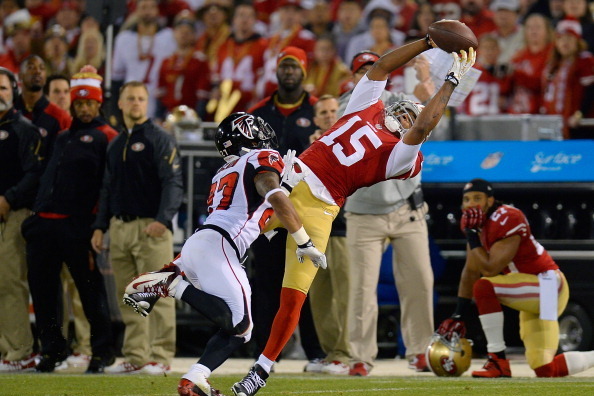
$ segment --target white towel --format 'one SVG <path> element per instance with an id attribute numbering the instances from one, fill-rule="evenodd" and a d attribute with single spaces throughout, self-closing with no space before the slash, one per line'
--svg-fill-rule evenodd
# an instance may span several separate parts
<path id="1" fill-rule="evenodd" d="M 558 309 L 558 278 L 555 270 L 550 270 L 538 274 L 540 294 L 540 320 L 547 320 L 556 321 L 558 317 L 557 313 Z"/>

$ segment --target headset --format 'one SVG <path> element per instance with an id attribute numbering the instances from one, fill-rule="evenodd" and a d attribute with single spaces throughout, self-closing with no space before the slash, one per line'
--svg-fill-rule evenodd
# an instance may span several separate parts
<path id="1" fill-rule="evenodd" d="M 8 77 L 12 91 L 13 96 L 12 98 L 13 102 L 15 100 L 17 95 L 18 95 L 18 83 L 16 77 L 14 73 L 8 69 L 4 67 L 0 67 L 0 75 L 4 75 Z"/>

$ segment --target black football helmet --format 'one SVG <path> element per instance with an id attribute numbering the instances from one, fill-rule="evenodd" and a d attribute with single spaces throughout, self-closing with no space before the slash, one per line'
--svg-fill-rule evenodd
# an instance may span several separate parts
<path id="1" fill-rule="evenodd" d="M 227 162 L 231 161 L 254 149 L 269 148 L 277 148 L 277 141 L 275 133 L 268 123 L 261 118 L 244 112 L 237 112 L 231 114 L 221 122 L 215 135 L 215 144 L 219 152 Z"/>

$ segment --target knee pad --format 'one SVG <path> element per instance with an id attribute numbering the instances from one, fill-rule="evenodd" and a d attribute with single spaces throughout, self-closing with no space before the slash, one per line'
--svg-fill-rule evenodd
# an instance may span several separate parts
<path id="1" fill-rule="evenodd" d="M 480 315 L 498 312 L 502 312 L 502 307 L 498 300 L 492 283 L 485 278 L 481 278 L 474 283 L 473 290 L 473 295 Z"/>

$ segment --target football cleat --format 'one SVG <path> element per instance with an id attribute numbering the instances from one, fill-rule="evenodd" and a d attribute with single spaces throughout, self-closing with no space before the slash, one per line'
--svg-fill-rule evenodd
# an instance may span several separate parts
<path id="1" fill-rule="evenodd" d="M 139 314 L 144 317 L 147 317 L 160 297 L 157 293 L 151 292 L 142 293 L 124 294 L 123 301 L 125 304 L 130 306 Z"/>
<path id="2" fill-rule="evenodd" d="M 324 360 L 319 358 L 316 358 L 311 360 L 304 366 L 303 372 L 317 373 L 321 373 L 324 366 L 328 364 L 329 363 Z"/>
<path id="3" fill-rule="evenodd" d="M 43 372 L 47 373 L 54 372 L 57 368 L 62 367 L 62 363 L 66 360 L 67 356 L 66 354 L 44 354 L 39 362 L 34 369 L 38 372 Z"/>
<path id="4" fill-rule="evenodd" d="M 488 353 L 488 359 L 482 369 L 472 372 L 472 377 L 481 378 L 498 378 L 503 377 L 508 378 L 512 377 L 509 359 L 502 359 L 498 357 L 495 353 Z"/>
<path id="5" fill-rule="evenodd" d="M 31 371 L 35 370 L 36 364 L 37 354 L 32 353 L 20 360 L 0 360 L 0 373 L 7 373 L 18 372 Z"/>
<path id="6" fill-rule="evenodd" d="M 269 375 L 259 364 L 255 364 L 248 373 L 242 380 L 238 382 L 233 385 L 232 390 L 235 396 L 252 396 L 256 394 L 261 388 L 266 386 L 266 380 Z"/>
<path id="7" fill-rule="evenodd" d="M 409 360 L 408 368 L 411 369 L 415 370 L 417 372 L 429 372 L 430 370 L 427 364 L 426 358 L 425 354 L 419 354 Z"/>
<path id="8" fill-rule="evenodd" d="M 165 297 L 172 296 L 176 285 L 181 280 L 183 275 L 178 266 L 174 264 L 168 264 L 160 270 L 141 274 L 130 282 L 125 289 L 125 294 L 130 295 L 136 293 L 154 293 L 160 297 Z"/>
<path id="9" fill-rule="evenodd" d="M 353 365 L 353 366 L 349 371 L 349 375 L 352 376 L 369 376 L 370 366 L 363 362 L 358 362 Z"/>
<path id="10" fill-rule="evenodd" d="M 223 396 L 219 390 L 213 388 L 205 377 L 202 375 L 197 384 L 183 377 L 178 385 L 178 394 L 184 396 Z"/>

